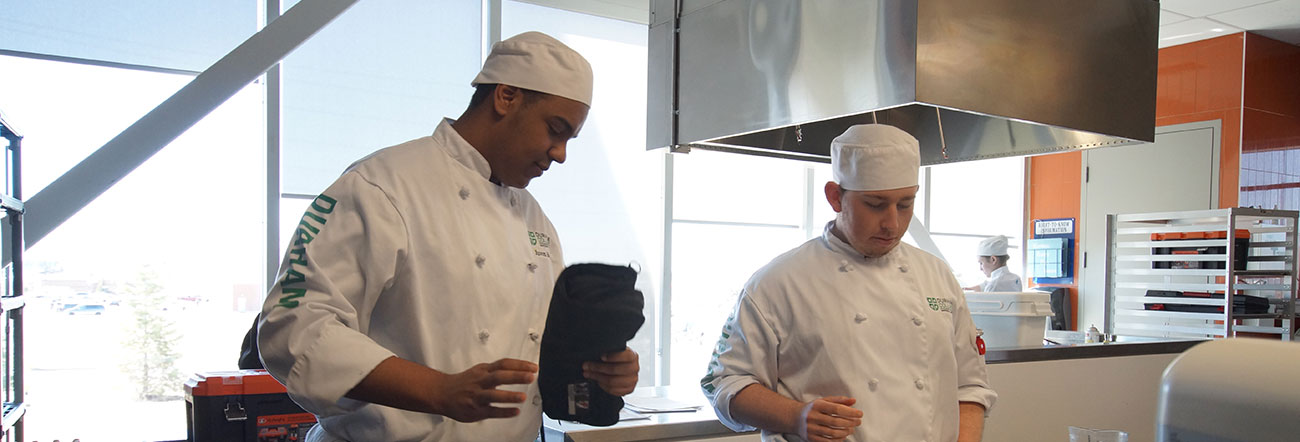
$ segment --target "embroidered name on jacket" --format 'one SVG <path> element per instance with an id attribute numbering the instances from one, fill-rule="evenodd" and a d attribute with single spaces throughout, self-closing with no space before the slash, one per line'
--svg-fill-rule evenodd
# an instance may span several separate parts
<path id="1" fill-rule="evenodd" d="M 534 246 L 534 255 L 544 257 L 550 258 L 549 251 L 544 251 L 537 248 L 540 247 L 549 248 L 552 239 L 547 234 L 540 232 L 528 231 L 530 245 Z"/>
<path id="2" fill-rule="evenodd" d="M 327 221 L 327 215 L 332 213 L 337 201 L 333 198 L 321 193 L 312 203 L 301 219 L 295 231 L 293 244 L 289 252 L 288 267 L 284 276 L 280 281 L 282 296 L 278 301 L 277 306 L 288 308 L 295 308 L 300 304 L 296 299 L 305 296 L 306 290 L 296 286 L 305 283 L 305 276 L 299 269 L 307 264 L 306 251 L 305 246 L 312 241 Z"/>

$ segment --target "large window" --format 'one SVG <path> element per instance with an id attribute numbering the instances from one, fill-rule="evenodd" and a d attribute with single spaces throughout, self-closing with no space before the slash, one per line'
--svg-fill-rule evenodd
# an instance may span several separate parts
<path id="1" fill-rule="evenodd" d="M 258 0 L 154 1 L 5 1 L 0 16 L 0 49 L 29 53 L 181 70 L 202 71 L 258 30 Z"/>
<path id="2" fill-rule="evenodd" d="M 29 249 L 26 264 L 26 400 L 30 408 L 24 425 L 27 440 L 172 440 L 185 438 L 185 412 L 180 383 L 196 371 L 234 368 L 240 341 L 251 319 L 238 306 L 261 298 L 263 206 L 264 161 L 261 85 L 251 84 Z M 187 75 L 0 56 L 0 103 L 9 122 L 23 130 L 24 188 L 29 198 L 193 78 Z"/>
<path id="3" fill-rule="evenodd" d="M 481 28 L 481 2 L 445 0 L 361 1 L 289 55 L 282 63 L 283 81 L 281 139 L 281 159 L 280 252 L 286 249 L 294 227 L 313 198 L 341 175 L 351 163 L 379 149 L 431 134 L 443 117 L 456 118 L 464 110 L 474 89 L 469 84 L 480 64 Z M 285 10 L 297 2 L 284 2 Z"/>
<path id="4" fill-rule="evenodd" d="M 971 286 L 986 280 L 977 263 L 977 246 L 983 239 L 997 235 L 1007 235 L 1011 259 L 1008 263 L 1008 270 L 1023 277 L 1024 209 L 1024 158 L 1011 157 L 931 166 L 926 168 L 929 180 L 927 211 L 918 215 L 929 228 L 931 236 L 962 286 Z"/>
<path id="5" fill-rule="evenodd" d="M 685 155 L 673 155 L 671 250 L 672 273 L 670 325 L 671 335 L 668 382 L 674 384 L 693 384 L 703 376 L 713 348 L 743 286 L 753 273 L 778 255 L 821 233 L 823 224 L 834 217 L 821 192 L 826 179 L 817 180 L 817 172 L 829 176 L 829 165 L 697 150 Z"/>
<path id="6" fill-rule="evenodd" d="M 1242 207 L 1253 207 L 1278 210 L 1300 210 L 1300 145 L 1285 148 L 1270 150 L 1257 150 L 1243 152 L 1241 156 L 1240 199 Z"/>
<path id="7" fill-rule="evenodd" d="M 409 0 L 360 1 L 283 60 L 282 187 L 284 193 L 313 197 L 326 188 L 353 162 L 379 149 L 431 134 L 443 117 L 457 118 L 464 110 L 474 89 L 469 84 L 480 66 L 481 26 L 481 2 Z M 296 222 L 303 212 L 297 211 L 282 214 Z"/>

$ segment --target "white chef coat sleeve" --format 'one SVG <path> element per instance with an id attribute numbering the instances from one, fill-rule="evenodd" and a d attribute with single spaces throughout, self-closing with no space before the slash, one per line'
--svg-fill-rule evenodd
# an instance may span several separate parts
<path id="1" fill-rule="evenodd" d="M 372 323 L 369 314 L 383 290 L 392 284 L 396 270 L 406 256 L 407 236 L 405 224 L 387 194 L 354 171 L 346 173 L 309 206 L 300 223 L 281 267 L 279 276 L 264 305 L 259 330 L 258 346 L 263 363 L 270 373 L 287 387 L 289 395 L 306 410 L 321 416 L 336 415 L 359 408 L 366 403 L 344 398 L 345 394 L 353 388 L 381 362 L 395 354 L 375 342 L 364 333 Z"/>
<path id="2" fill-rule="evenodd" d="M 974 324 L 963 292 L 958 282 L 949 273 L 947 286 L 956 301 L 953 314 L 954 326 L 953 347 L 957 364 L 957 397 L 959 402 L 972 402 L 981 404 L 985 409 L 986 415 L 990 412 L 997 398 L 996 392 L 990 388 L 984 358 L 979 353 L 976 342 L 977 337 Z"/>
<path id="3" fill-rule="evenodd" d="M 776 329 L 756 304 L 747 289 L 741 293 L 733 312 L 726 322 L 709 364 L 707 373 L 701 380 L 702 388 L 722 423 L 733 431 L 753 431 L 755 427 L 736 421 L 730 410 L 731 402 L 738 393 L 749 385 L 757 383 L 775 391 L 778 376 L 777 361 L 779 340 Z"/>

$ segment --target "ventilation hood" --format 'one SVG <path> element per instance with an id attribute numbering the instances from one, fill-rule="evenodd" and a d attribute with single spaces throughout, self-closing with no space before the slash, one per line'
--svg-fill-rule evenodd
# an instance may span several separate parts
<path id="1" fill-rule="evenodd" d="M 874 122 L 898 126 L 920 140 L 923 165 L 1154 141 L 1158 3 L 1152 0 L 651 0 L 647 147 L 687 151 L 694 147 L 828 162 L 830 141 L 851 125 Z"/>

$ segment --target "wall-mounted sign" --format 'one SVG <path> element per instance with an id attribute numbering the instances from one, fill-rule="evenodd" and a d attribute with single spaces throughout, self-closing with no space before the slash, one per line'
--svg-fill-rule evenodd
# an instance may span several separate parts
<path id="1" fill-rule="evenodd" d="M 1035 236 L 1052 235 L 1070 235 L 1074 233 L 1074 219 L 1069 218 L 1065 219 L 1034 220 L 1034 232 Z"/>
<path id="2" fill-rule="evenodd" d="M 1075 218 L 1062 218 L 1060 219 L 1049 219 L 1033 220 L 1035 238 L 1028 241 L 1027 268 L 1034 281 L 1039 284 L 1073 284 L 1074 232 Z"/>

